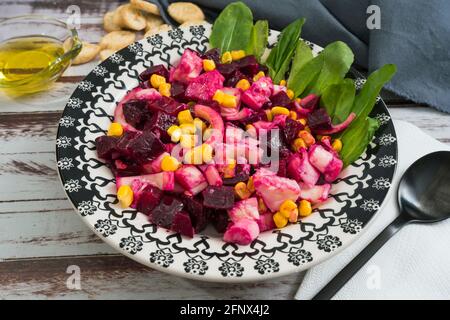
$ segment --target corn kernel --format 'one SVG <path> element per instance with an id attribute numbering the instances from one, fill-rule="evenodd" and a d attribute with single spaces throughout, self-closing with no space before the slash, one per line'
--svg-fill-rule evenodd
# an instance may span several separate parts
<path id="1" fill-rule="evenodd" d="M 171 96 L 171 84 L 169 83 L 164 83 L 160 85 L 158 90 L 160 94 L 164 96 L 169 97 Z"/>
<path id="2" fill-rule="evenodd" d="M 209 72 L 207 71 L 212 71 L 217 68 L 216 67 L 216 66 L 214 61 L 209 59 L 204 59 L 203 62 L 203 67 L 204 71 Z"/>
<path id="3" fill-rule="evenodd" d="M 312 207 L 310 202 L 306 200 L 302 200 L 300 201 L 299 210 L 298 209 L 300 217 L 305 217 L 310 215 L 312 212 Z"/>
<path id="4" fill-rule="evenodd" d="M 309 127 L 310 126 L 305 126 L 304 130 L 309 133 L 311 133 L 311 131 Z"/>
<path id="5" fill-rule="evenodd" d="M 201 148 L 202 152 L 202 159 L 204 163 L 209 163 L 212 161 L 213 157 L 213 148 L 211 145 L 207 144 L 202 144 Z"/>
<path id="6" fill-rule="evenodd" d="M 272 110 L 265 110 L 266 116 L 268 120 L 268 121 L 272 121 L 273 119 L 273 115 L 271 111 Z"/>
<path id="7" fill-rule="evenodd" d="M 228 163 L 225 167 L 224 166 L 223 173 L 224 178 L 229 178 L 234 177 L 235 172 L 236 162 L 234 159 L 230 159 L 229 158 Z"/>
<path id="8" fill-rule="evenodd" d="M 284 216 L 285 218 L 289 218 L 290 215 L 292 211 L 298 211 L 297 206 L 295 202 L 291 200 L 285 200 L 280 206 L 279 210 L 280 214 Z"/>
<path id="9" fill-rule="evenodd" d="M 299 122 L 304 126 L 306 126 L 307 120 L 304 118 L 302 118 L 297 121 Z"/>
<path id="10" fill-rule="evenodd" d="M 250 176 L 247 182 L 247 186 L 248 190 L 252 193 L 255 192 L 254 181 L 253 183 L 253 178 L 254 177 Z"/>
<path id="11" fill-rule="evenodd" d="M 288 116 L 290 113 L 289 109 L 288 109 L 284 107 L 276 106 L 271 109 L 271 112 L 273 116 L 280 115 L 284 115 Z"/>
<path id="12" fill-rule="evenodd" d="M 295 111 L 290 111 L 289 116 L 289 118 L 293 120 L 297 120 L 298 115 L 297 114 Z"/>
<path id="13" fill-rule="evenodd" d="M 225 51 L 227 52 L 224 52 L 221 58 L 221 62 L 225 64 L 226 63 L 231 63 L 233 59 L 232 60 L 232 56 L 230 52 L 229 51 Z"/>
<path id="14" fill-rule="evenodd" d="M 238 182 L 234 187 L 235 194 L 242 200 L 247 199 L 251 196 L 251 192 L 248 190 L 247 185 L 243 182 Z"/>
<path id="15" fill-rule="evenodd" d="M 295 95 L 293 91 L 290 89 L 289 88 L 286 92 L 286 93 L 291 100 L 293 99 Z"/>
<path id="16" fill-rule="evenodd" d="M 193 122 L 196 129 L 203 132 L 206 128 L 206 124 L 199 118 L 194 118 Z"/>
<path id="17" fill-rule="evenodd" d="M 291 212 L 289 218 L 288 217 L 289 222 L 294 223 L 298 221 L 298 210 L 295 210 Z"/>
<path id="18" fill-rule="evenodd" d="M 206 128 L 204 131 L 203 136 L 203 141 L 204 141 L 208 140 L 211 136 L 214 130 L 215 129 L 210 128 Z"/>
<path id="19" fill-rule="evenodd" d="M 164 171 L 175 171 L 177 170 L 179 166 L 179 162 L 175 157 L 169 156 L 164 156 L 161 162 L 161 169 Z"/>
<path id="20" fill-rule="evenodd" d="M 281 86 L 286 86 L 287 83 L 286 80 L 281 80 L 279 84 Z"/>
<path id="21" fill-rule="evenodd" d="M 247 125 L 246 126 L 246 133 L 251 137 L 256 139 L 257 137 L 257 133 L 256 129 L 253 125 L 249 124 Z"/>
<path id="22" fill-rule="evenodd" d="M 307 146 L 310 146 L 314 144 L 315 143 L 315 139 L 311 134 L 311 133 L 306 130 L 301 130 L 298 135 L 299 137 L 303 139 Z"/>
<path id="23" fill-rule="evenodd" d="M 259 213 L 266 213 L 268 211 L 267 207 L 264 202 L 262 198 L 258 198 L 258 209 Z"/>
<path id="24" fill-rule="evenodd" d="M 223 91 L 219 90 L 217 90 L 214 95 L 212 99 L 220 104 L 222 104 L 225 94 Z"/>
<path id="25" fill-rule="evenodd" d="M 177 116 L 178 120 L 180 124 L 191 123 L 193 123 L 193 119 L 190 111 L 188 110 L 184 110 L 180 112 L 179 112 Z"/>
<path id="26" fill-rule="evenodd" d="M 221 104 L 223 107 L 230 108 L 236 108 L 237 106 L 237 104 L 236 97 L 232 95 L 226 94 L 225 93 Z"/>
<path id="27" fill-rule="evenodd" d="M 183 159 L 186 164 L 194 164 L 199 165 L 203 163 L 202 160 L 202 150 L 201 146 L 197 146 L 197 147 L 187 151 L 184 156 L 184 159 Z"/>
<path id="28" fill-rule="evenodd" d="M 273 216 L 273 219 L 275 224 L 277 228 L 282 228 L 286 226 L 288 222 L 288 219 L 281 214 L 280 212 L 276 212 Z"/>
<path id="29" fill-rule="evenodd" d="M 161 86 L 159 85 L 166 83 L 166 81 L 165 77 L 162 76 L 157 74 L 152 74 L 152 76 L 150 78 L 150 83 L 152 86 L 153 87 L 157 89 Z"/>
<path id="30" fill-rule="evenodd" d="M 180 138 L 180 144 L 182 148 L 186 149 L 193 148 L 195 145 L 195 136 L 193 135 L 186 134 L 182 134 Z"/>
<path id="31" fill-rule="evenodd" d="M 233 61 L 238 60 L 239 60 L 245 57 L 246 54 L 244 50 L 232 50 L 231 52 L 231 56 Z"/>
<path id="32" fill-rule="evenodd" d="M 179 126 L 183 134 L 195 134 L 195 127 L 193 123 L 182 123 L 184 124 L 180 124 L 180 126 Z"/>
<path id="33" fill-rule="evenodd" d="M 130 206 L 132 204 L 133 200 L 133 192 L 130 186 L 126 185 L 122 185 L 118 190 L 117 193 L 117 197 L 119 201 L 122 208 L 126 208 Z"/>
<path id="34" fill-rule="evenodd" d="M 109 136 L 115 136 L 117 137 L 122 135 L 123 133 L 123 128 L 121 124 L 119 123 L 113 122 L 109 127 L 107 134 Z"/>
<path id="35" fill-rule="evenodd" d="M 306 148 L 307 146 L 303 139 L 301 138 L 297 138 L 293 141 L 292 146 L 293 150 L 296 152 L 297 152 L 303 148 Z"/>
<path id="36" fill-rule="evenodd" d="M 178 142 L 180 139 L 180 135 L 181 137 L 182 132 L 179 126 L 173 125 L 167 130 L 168 135 L 171 137 L 172 142 Z"/>
<path id="37" fill-rule="evenodd" d="M 265 73 L 262 71 L 260 71 L 253 77 L 253 81 L 257 81 L 261 78 L 265 76 Z"/>
<path id="38" fill-rule="evenodd" d="M 244 91 L 250 88 L 250 84 L 248 80 L 246 79 L 242 79 L 238 81 L 235 87 L 240 89 Z"/>
<path id="39" fill-rule="evenodd" d="M 342 141 L 339 139 L 335 139 L 332 144 L 332 148 L 337 152 L 340 152 L 342 149 Z"/>

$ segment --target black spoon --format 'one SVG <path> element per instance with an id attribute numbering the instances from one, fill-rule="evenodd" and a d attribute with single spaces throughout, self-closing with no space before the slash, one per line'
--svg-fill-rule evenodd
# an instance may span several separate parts
<path id="1" fill-rule="evenodd" d="M 313 300 L 320 300 L 331 299 L 347 282 L 384 244 L 389 239 L 404 226 L 412 222 L 421 223 L 428 223 L 440 221 L 450 217 L 450 151 L 439 151 L 427 155 L 419 159 L 410 166 L 404 174 L 399 184 L 398 191 L 398 203 L 401 214 L 389 225 L 362 251 L 333 278 L 319 293 L 314 296 Z"/>

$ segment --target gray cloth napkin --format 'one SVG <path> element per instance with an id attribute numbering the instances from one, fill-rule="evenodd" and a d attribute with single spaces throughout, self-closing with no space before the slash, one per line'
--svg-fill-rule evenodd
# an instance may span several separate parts
<path id="1" fill-rule="evenodd" d="M 269 19 L 271 28 L 279 30 L 298 17 L 304 17 L 308 20 L 303 29 L 302 37 L 323 46 L 333 41 L 341 40 L 347 43 L 354 51 L 356 64 L 373 71 L 386 63 L 396 63 L 399 72 L 386 87 L 397 94 L 416 102 L 428 104 L 442 111 L 450 112 L 450 90 L 448 90 L 450 82 L 450 1 L 444 0 L 413 1 L 408 0 L 253 0 L 243 0 L 253 11 L 255 19 Z M 211 22 L 220 10 L 228 4 L 231 0 L 191 0 L 203 8 Z M 365 13 L 369 5 L 377 5 L 380 9 L 380 29 L 369 30 L 366 25 L 367 18 L 372 14 Z M 159 4 L 165 9 L 172 0 L 150 0 Z"/>

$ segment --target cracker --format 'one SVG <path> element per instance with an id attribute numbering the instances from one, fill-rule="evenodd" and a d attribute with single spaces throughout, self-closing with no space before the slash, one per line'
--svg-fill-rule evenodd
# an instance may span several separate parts
<path id="1" fill-rule="evenodd" d="M 101 50 L 99 53 L 100 60 L 103 61 L 110 57 L 110 56 L 116 52 L 115 50 L 109 49 L 103 49 L 105 50 Z"/>
<path id="2" fill-rule="evenodd" d="M 155 4 L 148 2 L 144 0 L 130 0 L 130 4 L 135 8 L 142 11 L 155 15 L 160 15 L 159 8 Z"/>
<path id="3" fill-rule="evenodd" d="M 126 4 L 118 7 L 115 11 L 113 17 L 113 22 L 120 27 L 125 29 L 129 29 L 137 31 L 143 30 L 146 26 L 146 20 L 140 11 L 135 9 L 130 4 Z"/>
<path id="4" fill-rule="evenodd" d="M 188 2 L 176 2 L 169 5 L 167 10 L 170 16 L 179 23 L 181 24 L 188 21 L 203 20 L 205 19 L 204 13 L 198 6 L 192 3 Z"/>
<path id="5" fill-rule="evenodd" d="M 120 26 L 114 23 L 113 19 L 114 13 L 114 11 L 109 11 L 104 15 L 103 22 L 104 31 L 109 32 L 121 30 Z"/>
<path id="6" fill-rule="evenodd" d="M 201 25 L 207 22 L 205 21 L 207 20 L 191 20 L 193 21 L 188 21 L 181 24 L 180 27 L 187 27 L 195 25 Z"/>
<path id="7" fill-rule="evenodd" d="M 101 48 L 102 49 L 106 49 L 119 50 L 133 43 L 136 39 L 136 35 L 134 32 L 126 31 L 113 31 L 103 36 L 99 44 Z"/>
<path id="8" fill-rule="evenodd" d="M 146 25 L 145 32 L 149 31 L 149 30 L 157 27 L 163 24 L 164 24 L 164 22 L 160 17 L 153 14 L 147 13 L 146 14 L 145 12 L 144 17 L 146 20 Z"/>
<path id="9" fill-rule="evenodd" d="M 72 62 L 73 65 L 83 64 L 88 62 L 94 59 L 98 54 L 100 50 L 100 46 L 98 45 L 83 41 L 82 44 L 82 48 L 80 52 L 75 58 Z"/>
<path id="10" fill-rule="evenodd" d="M 149 30 L 144 34 L 144 38 L 151 36 L 155 34 L 168 31 L 172 29 L 172 27 L 171 26 L 167 24 L 164 24 Z"/>

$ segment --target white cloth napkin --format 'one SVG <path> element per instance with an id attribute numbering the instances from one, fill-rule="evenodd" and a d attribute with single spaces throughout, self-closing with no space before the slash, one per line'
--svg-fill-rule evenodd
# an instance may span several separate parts
<path id="1" fill-rule="evenodd" d="M 332 299 L 450 299 L 450 219 L 432 224 L 411 224 L 406 226 L 390 239 L 352 279 L 335 295 Z M 360 238 L 339 254 L 328 260 L 308 270 L 295 298 L 303 300 L 312 298 L 317 293 L 349 262 L 398 215 L 396 190 L 400 178 L 407 168 L 416 160 L 426 154 L 441 150 L 450 150 L 448 146 L 437 141 L 413 125 L 403 121 L 394 121 L 398 142 L 398 167 L 388 197 L 381 211 L 374 218 Z"/>

